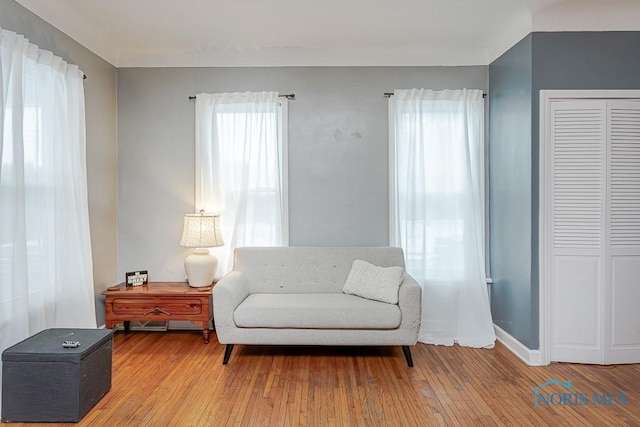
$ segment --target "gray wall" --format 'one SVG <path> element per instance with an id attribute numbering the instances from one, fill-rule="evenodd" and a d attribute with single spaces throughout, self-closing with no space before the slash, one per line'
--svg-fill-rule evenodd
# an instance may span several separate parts
<path id="1" fill-rule="evenodd" d="M 531 34 L 490 65 L 490 144 L 491 274 L 496 281 L 492 294 L 492 310 L 495 323 L 531 349 L 539 349 L 539 276 L 538 242 L 539 198 L 539 91 L 545 89 L 640 89 L 640 32 L 552 32 Z M 516 165 L 523 167 L 528 158 L 528 179 Z M 518 187 L 517 195 L 510 190 L 513 185 Z M 530 198 L 525 204 L 521 191 Z M 529 253 L 528 265 L 524 256 Z M 530 104 L 526 105 L 526 98 L 530 98 Z"/>
<path id="2" fill-rule="evenodd" d="M 99 325 L 104 323 L 104 305 L 100 292 L 116 282 L 117 262 L 117 201 L 116 186 L 117 178 L 116 155 L 117 151 L 116 134 L 116 68 L 100 58 L 55 28 L 12 0 L 0 0 L 0 27 L 23 35 L 43 49 L 50 50 L 70 63 L 78 65 L 89 78 L 84 82 L 86 110 L 87 154 L 89 210 L 92 243 L 97 320 Z"/>
<path id="3" fill-rule="evenodd" d="M 184 280 L 183 260 L 190 250 L 179 246 L 183 215 L 194 210 L 194 103 L 186 98 L 194 93 L 274 90 L 284 93 L 296 93 L 296 99 L 289 102 L 289 209 L 291 245 L 388 245 L 388 125 L 387 100 L 382 93 L 402 88 L 422 87 L 436 89 L 475 88 L 487 90 L 488 66 L 472 67 L 305 67 L 261 68 L 167 68 L 118 70 L 118 117 L 119 277 L 133 269 L 148 269 L 151 280 Z"/>
<path id="4" fill-rule="evenodd" d="M 532 322 L 531 249 L 531 90 L 532 38 L 530 34 L 489 66 L 490 84 L 489 107 L 490 134 L 489 157 L 490 251 L 492 286 L 492 314 L 494 323 L 531 349 L 538 346 L 537 325 Z"/>

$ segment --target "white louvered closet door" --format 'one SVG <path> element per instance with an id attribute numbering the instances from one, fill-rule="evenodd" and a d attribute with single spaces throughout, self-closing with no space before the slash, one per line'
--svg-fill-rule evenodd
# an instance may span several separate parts
<path id="1" fill-rule="evenodd" d="M 551 192 L 550 196 L 551 216 L 551 272 L 551 361 L 560 361 L 598 364 L 640 362 L 640 103 L 629 101 L 599 100 L 554 101 L 551 108 Z"/>
<path id="2" fill-rule="evenodd" d="M 607 348 L 605 355 L 605 363 L 640 363 L 640 102 L 630 101 L 607 101 L 607 109 L 609 120 L 609 191 L 608 198 L 610 230 L 608 244 L 608 278 L 607 299 L 610 303 L 611 322 L 605 335 Z"/>
<path id="3" fill-rule="evenodd" d="M 554 102 L 551 114 L 552 143 L 551 152 L 552 189 L 551 200 L 552 255 L 551 276 L 552 283 L 551 360 L 587 363 L 604 363 L 604 344 L 602 331 L 603 315 L 605 308 L 605 261 L 606 195 L 606 144 L 606 106 L 602 101 L 587 101 Z"/>

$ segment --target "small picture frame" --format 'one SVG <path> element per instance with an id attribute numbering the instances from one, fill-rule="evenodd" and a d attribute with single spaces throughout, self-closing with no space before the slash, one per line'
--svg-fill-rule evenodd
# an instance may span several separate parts
<path id="1" fill-rule="evenodd" d="M 126 272 L 125 275 L 125 282 L 126 286 L 140 286 L 148 283 L 148 273 L 146 269 L 142 271 Z"/>

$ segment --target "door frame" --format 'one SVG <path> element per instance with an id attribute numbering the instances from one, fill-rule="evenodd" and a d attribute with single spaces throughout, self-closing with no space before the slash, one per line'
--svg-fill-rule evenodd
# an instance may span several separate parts
<path id="1" fill-rule="evenodd" d="M 550 247 L 551 239 L 551 196 L 550 186 L 552 182 L 550 166 L 552 156 L 551 149 L 551 102 L 563 100 L 600 99 L 640 99 L 640 90 L 540 90 L 539 101 L 539 208 L 538 234 L 539 246 L 538 250 L 539 262 L 539 339 L 540 365 L 550 365 L 551 339 L 552 293 L 550 288 L 552 259 L 550 251 L 545 249 Z M 605 304 L 607 311 L 609 306 Z"/>

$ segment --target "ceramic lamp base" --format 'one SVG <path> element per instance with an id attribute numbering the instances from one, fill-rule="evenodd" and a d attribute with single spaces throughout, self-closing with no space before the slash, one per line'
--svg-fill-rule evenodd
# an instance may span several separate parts
<path id="1" fill-rule="evenodd" d="M 184 264 L 188 282 L 191 287 L 205 287 L 209 286 L 213 283 L 218 263 L 217 258 L 210 254 L 208 249 L 195 249 L 194 252 L 185 258 Z"/>

